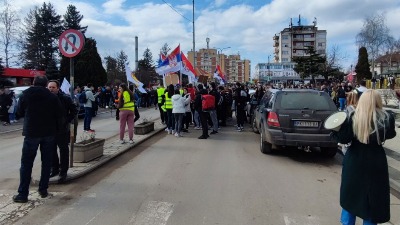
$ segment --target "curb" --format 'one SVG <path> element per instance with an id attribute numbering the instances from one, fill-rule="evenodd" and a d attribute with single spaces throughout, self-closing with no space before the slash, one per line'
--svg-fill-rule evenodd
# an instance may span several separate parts
<path id="1" fill-rule="evenodd" d="M 79 178 L 88 174 L 98 168 L 107 163 L 111 160 L 128 151 L 132 149 L 136 146 L 144 142 L 153 136 L 165 130 L 166 127 L 164 125 L 159 128 L 151 132 L 145 137 L 144 137 L 136 142 L 132 145 L 130 145 L 123 149 L 113 154 L 105 156 L 104 155 L 99 158 L 99 161 L 90 166 L 83 170 L 72 174 L 68 174 L 66 180 L 62 183 L 58 183 L 58 177 L 52 178 L 50 178 L 49 184 L 63 184 Z M 118 134 L 115 135 L 106 139 L 107 140 L 114 138 L 118 136 Z"/>

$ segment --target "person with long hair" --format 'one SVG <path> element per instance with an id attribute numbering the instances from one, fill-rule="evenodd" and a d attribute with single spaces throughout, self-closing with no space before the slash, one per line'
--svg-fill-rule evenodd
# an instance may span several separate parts
<path id="1" fill-rule="evenodd" d="M 351 143 L 344 157 L 343 162 L 342 174 L 340 192 L 340 204 L 342 208 L 341 221 L 342 225 L 354 225 L 357 216 L 364 220 L 364 225 L 369 223 L 369 225 L 388 222 L 390 218 L 390 192 L 388 166 L 386 155 L 383 146 L 385 140 L 393 138 L 396 136 L 394 115 L 391 112 L 383 110 L 382 97 L 376 90 L 367 90 L 361 95 L 354 113 L 342 125 L 338 132 L 332 130 L 332 136 L 340 143 Z"/>
<path id="2" fill-rule="evenodd" d="M 167 115 L 167 129 L 169 134 L 174 134 L 174 126 L 173 128 L 174 122 L 174 118 L 172 112 L 173 108 L 172 101 L 172 97 L 175 93 L 175 89 L 173 84 L 170 84 L 167 89 L 167 91 L 165 94 L 165 107 Z"/>
<path id="3" fill-rule="evenodd" d="M 120 130 L 120 134 L 119 132 L 120 139 L 120 143 L 123 144 L 125 143 L 124 137 L 126 124 L 128 125 L 128 131 L 129 143 L 133 145 L 134 121 L 134 110 L 135 106 L 134 101 L 134 96 L 133 92 L 129 89 L 125 83 L 121 83 L 119 88 L 121 93 L 118 100 L 119 104 L 119 110 Z"/>
<path id="4" fill-rule="evenodd" d="M 347 94 L 346 100 L 347 104 L 346 107 L 345 112 L 349 115 L 354 112 L 358 103 L 358 95 L 357 91 L 352 91 Z"/>

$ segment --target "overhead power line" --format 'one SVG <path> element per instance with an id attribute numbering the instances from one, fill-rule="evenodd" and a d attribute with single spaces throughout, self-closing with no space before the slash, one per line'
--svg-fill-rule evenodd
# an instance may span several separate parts
<path id="1" fill-rule="evenodd" d="M 175 8 L 164 0 L 161 0 L 167 5 L 178 14 L 184 18 L 185 19 L 191 22 L 193 21 L 189 19 L 176 10 Z"/>

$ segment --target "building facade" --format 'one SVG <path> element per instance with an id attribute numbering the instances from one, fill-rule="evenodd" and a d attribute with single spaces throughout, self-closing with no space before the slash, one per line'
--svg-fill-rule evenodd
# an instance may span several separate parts
<path id="1" fill-rule="evenodd" d="M 285 62 L 279 63 L 260 63 L 255 66 L 255 77 L 259 82 L 263 83 L 270 82 L 274 83 L 292 81 L 299 81 L 301 80 L 299 74 L 297 74 L 294 70 L 296 63 L 292 62 Z"/>
<path id="2" fill-rule="evenodd" d="M 299 17 L 298 26 L 294 26 L 290 24 L 289 28 L 285 28 L 278 34 L 273 37 L 274 57 L 274 62 L 284 63 L 291 62 L 294 57 L 304 57 L 309 56 L 308 51 L 307 53 L 308 48 L 312 46 L 316 52 L 322 56 L 326 56 L 326 38 L 327 34 L 326 30 L 319 30 L 316 26 L 316 19 L 314 20 L 313 25 L 307 25 L 305 26 L 301 25 L 301 21 Z"/>
<path id="3" fill-rule="evenodd" d="M 195 52 L 191 51 L 187 52 L 188 58 L 192 62 L 194 62 L 194 54 L 196 54 L 196 60 L 193 65 L 197 73 L 202 73 L 197 75 L 202 75 L 207 76 L 211 78 L 213 75 L 217 66 L 220 65 L 221 70 L 224 74 L 227 82 L 240 82 L 242 83 L 250 81 L 250 60 L 245 59 L 241 59 L 240 54 L 234 55 L 226 55 L 220 52 L 214 48 L 202 48 Z"/>

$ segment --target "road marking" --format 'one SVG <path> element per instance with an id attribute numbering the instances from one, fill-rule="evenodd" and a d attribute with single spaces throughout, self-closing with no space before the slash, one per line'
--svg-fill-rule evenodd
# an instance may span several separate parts
<path id="1" fill-rule="evenodd" d="M 171 203 L 165 202 L 151 201 L 146 204 L 147 205 L 142 205 L 138 212 L 134 214 L 128 224 L 139 225 L 165 225 L 173 211 L 173 204 Z"/>
<path id="2" fill-rule="evenodd" d="M 285 213 L 283 217 L 284 219 L 285 225 L 306 225 L 304 224 L 311 225 L 318 225 L 322 224 L 319 219 L 318 217 L 308 215 L 308 216 L 301 215 L 297 215 L 291 214 L 292 215 L 286 214 Z"/>
<path id="3" fill-rule="evenodd" d="M 387 155 L 387 157 L 388 165 L 393 168 L 399 171 L 400 171 L 400 161 L 397 160 Z"/>

